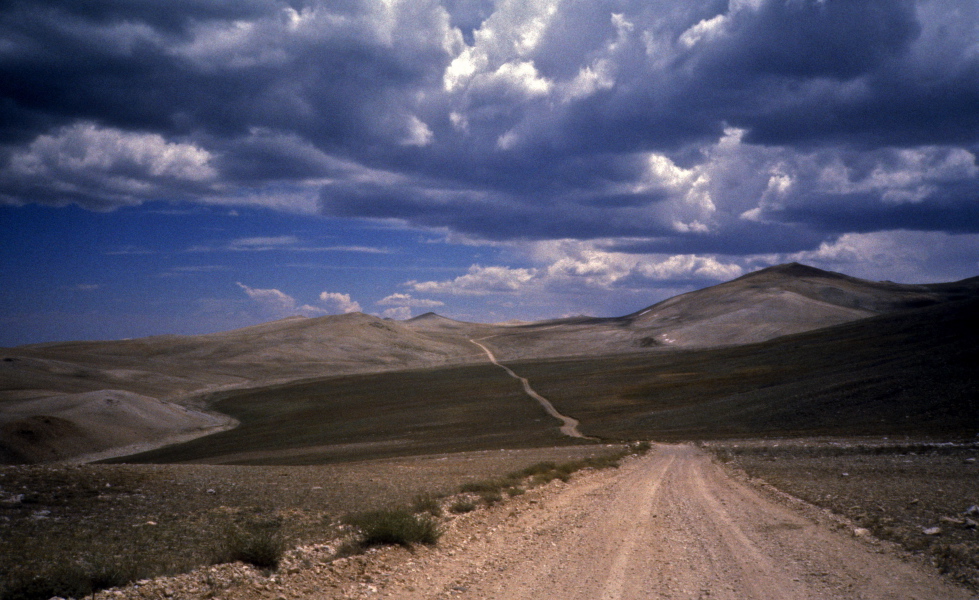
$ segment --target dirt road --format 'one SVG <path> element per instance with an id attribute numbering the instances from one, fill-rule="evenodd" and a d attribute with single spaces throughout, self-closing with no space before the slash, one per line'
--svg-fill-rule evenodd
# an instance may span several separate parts
<path id="1" fill-rule="evenodd" d="M 512 377 L 520 381 L 522 385 L 524 392 L 539 403 L 549 415 L 561 421 L 560 431 L 565 435 L 571 437 L 585 439 L 593 439 L 583 435 L 578 429 L 579 421 L 575 419 L 562 414 L 558 411 L 549 400 L 536 392 L 530 385 L 528 379 L 520 376 L 509 368 L 499 363 L 492 351 L 477 340 L 470 339 L 469 341 L 479 347 L 484 351 L 491 363 L 499 367 Z"/>
<path id="2" fill-rule="evenodd" d="M 730 476 L 693 446 L 656 446 L 647 457 L 628 459 L 620 468 L 579 474 L 566 484 L 554 482 L 487 509 L 451 517 L 437 548 L 382 548 L 357 556 L 333 560 L 331 547 L 321 544 L 295 550 L 273 575 L 238 563 L 212 566 L 184 575 L 141 582 L 121 590 L 99 592 L 89 600 L 139 600 L 150 598 L 286 600 L 656 600 L 969 600 L 974 595 L 941 579 L 933 568 L 901 557 L 874 540 L 853 537 L 850 529 L 816 508 L 756 488 Z"/>
<path id="3" fill-rule="evenodd" d="M 458 518 L 449 528 L 438 551 L 402 552 L 400 559 L 377 557 L 367 581 L 346 586 L 338 597 L 420 599 L 541 600 L 733 599 L 882 599 L 951 600 L 972 598 L 970 594 L 941 580 L 933 570 L 882 551 L 880 546 L 852 536 L 849 530 L 834 528 L 729 477 L 700 451 L 690 446 L 657 447 L 646 457 L 630 461 L 621 468 L 584 475 L 557 491 L 531 492 L 502 507 Z"/>

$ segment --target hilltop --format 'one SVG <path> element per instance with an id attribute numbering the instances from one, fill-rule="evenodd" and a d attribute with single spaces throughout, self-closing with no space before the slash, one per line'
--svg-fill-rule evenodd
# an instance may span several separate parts
<path id="1" fill-rule="evenodd" d="M 612 318 L 580 318 L 549 321 L 511 328 L 488 340 L 502 359 L 527 359 L 547 356 L 607 354 L 669 348 L 706 348 L 757 343 L 786 335 L 815 330 L 878 315 L 972 297 L 979 295 L 979 277 L 952 283 L 915 285 L 868 281 L 795 263 L 761 269 L 731 281 L 671 298 L 622 317 Z"/>

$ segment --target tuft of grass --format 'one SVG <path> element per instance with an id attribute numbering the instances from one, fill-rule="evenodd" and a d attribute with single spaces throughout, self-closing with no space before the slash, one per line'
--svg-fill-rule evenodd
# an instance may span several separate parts
<path id="1" fill-rule="evenodd" d="M 412 503 L 411 509 L 413 513 L 418 514 L 424 513 L 434 517 L 438 517 L 442 515 L 442 508 L 438 498 L 431 494 L 423 494 L 415 497 Z"/>
<path id="2" fill-rule="evenodd" d="M 508 477 L 500 479 L 490 479 L 462 484 L 459 488 L 459 492 L 480 494 L 489 493 L 498 493 L 505 489 L 512 487 L 516 484 L 514 479 Z"/>
<path id="3" fill-rule="evenodd" d="M 502 494 L 498 491 L 488 491 L 480 494 L 480 498 L 485 505 L 491 506 L 503 500 Z"/>
<path id="4" fill-rule="evenodd" d="M 118 561 L 94 564 L 84 561 L 54 565 L 32 576 L 13 577 L 0 588 L 0 597 L 4 600 L 46 600 L 53 597 L 80 598 L 102 590 L 123 585 L 144 575 L 132 564 Z"/>
<path id="5" fill-rule="evenodd" d="M 286 549 L 286 543 L 281 531 L 281 523 L 277 521 L 266 521 L 236 526 L 229 530 L 224 548 L 218 555 L 215 562 L 234 562 L 238 561 L 249 564 L 259 568 L 272 571 L 278 568 L 279 564 Z"/>
<path id="6" fill-rule="evenodd" d="M 556 471 L 549 471 L 551 472 L 537 474 L 531 478 L 528 483 L 530 487 L 536 487 L 540 486 L 545 485 L 558 478 Z"/>
<path id="7" fill-rule="evenodd" d="M 970 585 L 975 589 L 979 583 L 979 578 L 976 573 L 979 569 L 979 552 L 976 548 L 966 544 L 958 544 L 938 543 L 931 546 L 930 551 L 934 563 L 941 573 L 949 575 L 961 582 Z"/>
<path id="8" fill-rule="evenodd" d="M 460 500 L 453 503 L 449 508 L 450 512 L 457 514 L 472 512 L 476 509 L 476 505 L 473 502 L 465 500 Z"/>
<path id="9" fill-rule="evenodd" d="M 398 545 L 409 547 L 419 543 L 429 545 L 435 545 L 441 534 L 437 524 L 433 519 L 427 516 L 418 516 L 407 510 L 383 510 L 368 512 L 350 516 L 346 519 L 347 523 L 360 529 L 362 536 L 360 542 L 361 547 L 367 547 L 383 545 Z"/>
<path id="10" fill-rule="evenodd" d="M 515 482 L 528 480 L 529 488 L 547 484 L 556 479 L 567 483 L 575 472 L 589 468 L 594 469 L 619 468 L 621 459 L 631 454 L 643 454 L 649 450 L 651 446 L 647 443 L 641 443 L 631 448 L 621 452 L 562 463 L 558 464 L 553 462 L 541 462 L 521 470 L 510 473 L 507 478 Z"/>
<path id="11" fill-rule="evenodd" d="M 548 473 L 557 468 L 557 464 L 551 461 L 545 461 L 536 463 L 518 471 L 508 474 L 508 478 L 518 479 L 522 479 L 535 476 L 536 475 Z"/>

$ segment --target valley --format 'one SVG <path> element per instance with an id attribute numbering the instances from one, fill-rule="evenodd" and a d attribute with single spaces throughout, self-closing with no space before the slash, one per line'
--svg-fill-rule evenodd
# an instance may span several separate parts
<path id="1" fill-rule="evenodd" d="M 138 578 L 184 572 L 207 563 L 210 549 L 185 564 L 165 551 L 195 530 L 211 541 L 243 523 L 279 523 L 304 568 L 244 576 L 231 588 L 198 583 L 183 597 L 316 597 L 314 581 L 330 582 L 332 598 L 507 598 L 533 597 L 632 598 L 648 587 L 661 597 L 801 598 L 892 597 L 913 581 L 919 598 L 970 598 L 960 585 L 979 586 L 979 538 L 967 526 L 934 538 L 921 532 L 940 517 L 967 523 L 961 513 L 979 502 L 974 466 L 979 428 L 979 278 L 925 286 L 870 282 L 794 264 L 777 266 L 614 318 L 579 317 L 530 323 L 471 324 L 432 314 L 395 322 L 363 314 L 287 319 L 229 332 L 102 342 L 69 342 L 0 349 L 0 464 L 0 526 L 8 540 L 34 539 L 21 554 L 8 547 L 1 573 L 58 561 L 39 549 L 68 527 L 76 539 L 64 551 L 87 565 L 96 546 L 104 556 L 123 556 L 131 538 L 164 548 Z M 417 556 L 386 548 L 347 558 L 336 553 L 349 511 L 398 508 L 429 494 L 440 499 L 444 543 Z M 648 456 L 627 458 L 618 470 L 585 469 L 551 483 L 526 485 L 502 503 L 459 494 L 459 487 L 548 461 L 612 455 L 641 439 L 659 443 Z M 865 491 L 892 486 L 898 470 L 909 497 L 841 488 L 835 471 L 859 473 Z M 566 579 L 558 567 L 570 559 L 584 575 Z M 473 501 L 474 513 L 454 514 L 446 507 Z M 602 529 L 620 521 L 638 524 L 611 535 Z M 912 556 L 904 575 L 889 561 Z M 776 578 L 765 565 L 795 565 Z M 830 442 L 851 450 L 838 455 L 825 450 Z M 9 590 L 1 598 L 41 598 Z M 896 574 L 886 581 L 873 574 L 885 569 Z M 867 539 L 853 540 L 855 529 L 867 529 Z M 559 552 L 534 544 L 550 539 Z M 822 540 L 810 549 L 801 538 Z M 697 584 L 693 572 L 710 574 Z"/>

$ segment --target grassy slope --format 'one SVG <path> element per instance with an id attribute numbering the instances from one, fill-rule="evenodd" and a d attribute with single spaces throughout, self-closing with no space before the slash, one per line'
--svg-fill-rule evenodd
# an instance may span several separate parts
<path id="1" fill-rule="evenodd" d="M 974 436 L 979 429 L 979 342 L 979 300 L 969 300 L 889 315 L 752 345 L 712 350 L 511 364 L 516 371 L 527 378 L 563 412 L 581 420 L 583 433 L 609 438 L 702 439 L 737 436 L 761 436 L 899 434 L 945 436 Z"/>
<path id="2" fill-rule="evenodd" d="M 522 392 L 518 382 L 493 365 L 476 366 L 326 378 L 242 392 L 225 393 L 212 398 L 212 407 L 241 421 L 239 428 L 190 442 L 122 459 L 115 462 L 181 462 L 192 461 L 234 464 L 322 464 L 336 461 L 485 449 L 540 447 L 575 443 L 559 434 L 557 421 L 547 416 L 541 407 Z"/>
<path id="3" fill-rule="evenodd" d="M 733 437 L 813 435 L 879 435 L 974 436 L 979 429 L 979 397 L 975 367 L 979 362 L 979 300 L 929 307 L 751 345 L 721 349 L 513 363 L 513 367 L 563 412 L 581 420 L 584 433 L 608 439 L 704 439 Z M 213 407 L 243 422 L 234 430 L 121 460 L 128 462 L 200 462 L 238 464 L 317 464 L 388 456 L 573 443 L 558 434 L 556 424 L 508 376 L 491 365 L 474 366 L 326 378 L 213 397 Z"/>

